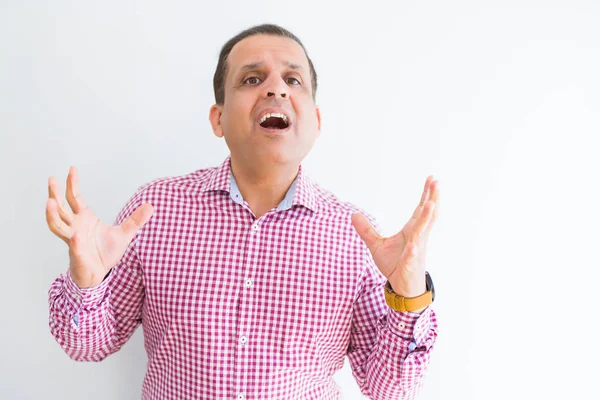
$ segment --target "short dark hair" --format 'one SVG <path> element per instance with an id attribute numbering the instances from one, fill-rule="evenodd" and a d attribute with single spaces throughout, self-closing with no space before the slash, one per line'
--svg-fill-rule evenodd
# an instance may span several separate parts
<path id="1" fill-rule="evenodd" d="M 309 63 L 313 98 L 316 99 L 317 81 L 317 74 L 311 59 L 309 58 L 306 50 L 300 39 L 289 31 L 277 25 L 271 24 L 262 24 L 247 29 L 239 33 L 224 44 L 220 52 L 218 63 L 213 78 L 213 84 L 216 104 L 224 104 L 225 90 L 225 78 L 228 70 L 227 59 L 233 47 L 242 40 L 248 37 L 261 34 L 272 35 L 290 38 L 298 43 L 304 51 Z"/>

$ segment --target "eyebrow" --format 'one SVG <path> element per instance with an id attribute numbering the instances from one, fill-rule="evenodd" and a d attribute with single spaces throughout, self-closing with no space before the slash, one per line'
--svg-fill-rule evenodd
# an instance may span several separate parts
<path id="1" fill-rule="evenodd" d="M 261 61 L 262 62 L 257 62 L 244 65 L 241 69 L 240 71 L 244 71 L 253 70 L 263 66 L 264 63 Z M 301 65 L 292 63 L 288 61 L 283 61 L 282 63 L 290 68 L 296 70 L 300 70 L 298 69 L 304 70 L 304 69 Z"/>

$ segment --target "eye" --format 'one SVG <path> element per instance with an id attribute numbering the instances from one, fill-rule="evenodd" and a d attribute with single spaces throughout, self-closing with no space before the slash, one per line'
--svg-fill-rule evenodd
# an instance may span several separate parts
<path id="1" fill-rule="evenodd" d="M 289 78 L 288 77 L 287 82 L 290 83 L 290 81 L 294 81 L 297 83 L 292 83 L 292 85 L 301 85 L 300 81 L 298 79 L 294 78 Z"/>
<path id="2" fill-rule="evenodd" d="M 246 79 L 245 79 L 243 83 L 245 83 L 247 82 L 252 85 L 258 84 L 260 80 L 260 78 L 256 77 L 250 77 Z M 254 80 L 251 82 L 249 81 Z"/>

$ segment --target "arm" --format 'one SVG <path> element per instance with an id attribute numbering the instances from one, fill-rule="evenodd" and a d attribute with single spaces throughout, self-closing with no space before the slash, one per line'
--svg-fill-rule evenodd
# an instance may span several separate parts
<path id="1" fill-rule="evenodd" d="M 135 249 L 139 236 L 138 232 L 116 266 L 112 268 L 102 282 L 95 287 L 83 289 L 78 287 L 72 279 L 69 271 L 62 274 L 53 282 L 49 291 L 49 324 L 51 333 L 71 359 L 78 361 L 100 361 L 121 348 L 141 323 L 141 314 L 144 296 L 141 265 Z M 120 224 L 141 204 L 139 191 L 129 201 L 116 218 L 115 225 Z"/>
<path id="2" fill-rule="evenodd" d="M 427 240 L 438 212 L 439 196 L 439 183 L 429 176 L 426 180 L 421 199 L 412 216 L 400 232 L 390 237 L 382 237 L 373 218 L 360 212 L 353 213 L 352 220 L 354 227 L 366 246 L 364 259 L 365 270 L 355 304 L 352 322 L 349 355 L 354 374 L 363 393 L 376 399 L 389 399 L 394 398 L 413 399 L 421 385 L 425 371 L 429 364 L 431 350 L 438 335 L 436 316 L 430 306 L 420 313 L 402 313 L 389 309 L 386 303 L 383 288 L 387 279 L 395 293 L 405 297 L 416 297 L 426 292 L 425 273 L 425 257 Z"/>
<path id="3" fill-rule="evenodd" d="M 429 364 L 432 349 L 438 334 L 436 315 L 430 305 L 421 314 L 397 312 L 389 308 L 385 302 L 383 289 L 386 279 L 375 265 L 369 252 L 366 251 L 366 266 L 358 297 L 355 302 L 352 320 L 350 343 L 348 350 L 348 356 L 353 373 L 362 393 L 373 399 L 413 399 L 422 384 L 425 372 Z"/>

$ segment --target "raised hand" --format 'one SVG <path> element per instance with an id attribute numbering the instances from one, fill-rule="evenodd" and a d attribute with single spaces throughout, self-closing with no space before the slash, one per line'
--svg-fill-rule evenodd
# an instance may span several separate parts
<path id="1" fill-rule="evenodd" d="M 69 248 L 70 266 L 70 274 L 74 282 L 81 288 L 88 288 L 100 284 L 111 268 L 115 266 L 121 258 L 138 230 L 142 228 L 149 220 L 154 212 L 151 204 L 144 204 L 139 207 L 119 226 L 110 226 L 102 223 L 92 210 L 88 208 L 79 190 L 76 166 L 70 168 L 66 183 L 66 198 L 70 208 L 66 206 L 61 199 L 58 184 L 54 177 L 49 177 L 48 182 L 49 197 L 46 204 L 46 219 L 50 230 L 67 244 Z"/>
<path id="2" fill-rule="evenodd" d="M 416 297 L 426 292 L 425 270 L 425 257 L 427 240 L 437 215 L 439 199 L 439 191 L 438 182 L 433 180 L 433 176 L 428 176 L 421 199 L 412 216 L 400 232 L 391 237 L 385 238 L 380 236 L 371 225 L 367 218 L 358 212 L 351 217 L 354 227 L 368 247 L 376 264 L 383 275 L 387 277 L 395 293 L 405 297 Z"/>

